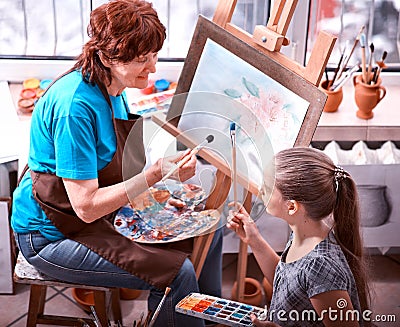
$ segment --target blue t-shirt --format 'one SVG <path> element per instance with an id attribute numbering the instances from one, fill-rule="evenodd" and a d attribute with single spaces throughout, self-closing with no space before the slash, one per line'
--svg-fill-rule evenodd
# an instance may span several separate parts
<path id="1" fill-rule="evenodd" d="M 80 180 L 94 179 L 98 177 L 98 171 L 105 167 L 111 160 L 116 150 L 116 138 L 112 120 L 111 110 L 106 100 L 98 87 L 83 81 L 81 73 L 77 71 L 73 71 L 55 82 L 36 104 L 32 117 L 30 136 L 30 147 L 28 165 L 32 171 L 55 173 L 58 177 Z M 32 181 L 29 173 L 26 173 L 13 195 L 13 206 L 11 224 L 14 231 L 18 233 L 24 233 L 32 231 L 39 231 L 47 238 L 52 241 L 60 239 L 64 237 L 46 216 L 32 194 Z M 126 119 L 128 110 L 125 93 L 120 96 L 110 96 L 115 118 Z"/>

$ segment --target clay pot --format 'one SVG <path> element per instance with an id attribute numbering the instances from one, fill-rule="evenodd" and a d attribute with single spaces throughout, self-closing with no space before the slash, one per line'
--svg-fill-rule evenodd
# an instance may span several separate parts
<path id="1" fill-rule="evenodd" d="M 389 205 L 386 198 L 386 185 L 358 185 L 357 188 L 359 196 L 360 205 L 361 221 L 361 226 L 366 227 L 374 227 L 379 226 L 383 224 L 388 220 L 389 214 Z"/>
<path id="2" fill-rule="evenodd" d="M 358 118 L 365 119 L 370 119 L 374 116 L 372 111 L 381 100 L 385 97 L 386 93 L 385 87 L 381 86 L 381 78 L 378 78 L 377 83 L 372 85 L 366 84 L 362 81 L 362 75 L 357 75 L 353 77 L 353 82 L 355 89 L 355 101 L 358 108 L 356 114 Z"/>
<path id="3" fill-rule="evenodd" d="M 139 297 L 140 296 L 142 291 L 137 289 L 122 288 L 121 287 L 119 291 L 120 295 L 120 299 L 125 300 L 133 300 Z"/>
<path id="4" fill-rule="evenodd" d="M 263 298 L 262 291 L 262 287 L 259 281 L 255 279 L 247 277 L 245 279 L 244 294 L 244 298 L 242 302 L 248 304 L 255 306 L 261 306 L 262 304 Z M 237 282 L 234 282 L 231 295 L 232 300 L 237 301 Z"/>
<path id="5" fill-rule="evenodd" d="M 94 306 L 94 292 L 95 291 L 81 288 L 71 288 L 72 297 L 83 310 L 90 313 L 91 311 L 90 306 Z M 141 295 L 142 290 L 123 288 L 119 288 L 120 300 L 133 300 L 137 298 Z"/>
<path id="6" fill-rule="evenodd" d="M 262 285 L 264 290 L 265 299 L 267 303 L 269 303 L 271 302 L 273 289 L 272 285 L 268 282 L 266 278 L 264 277 L 262 281 Z"/>
<path id="7" fill-rule="evenodd" d="M 90 306 L 94 306 L 94 292 L 91 290 L 80 288 L 71 288 L 72 297 L 83 310 L 90 313 L 91 311 Z"/>
<path id="8" fill-rule="evenodd" d="M 328 83 L 330 81 L 324 80 L 320 85 L 320 89 L 321 89 L 326 93 L 328 97 L 323 110 L 325 112 L 333 112 L 337 111 L 343 99 L 343 91 L 341 87 L 336 89 L 333 91 L 331 91 L 327 89 Z"/>

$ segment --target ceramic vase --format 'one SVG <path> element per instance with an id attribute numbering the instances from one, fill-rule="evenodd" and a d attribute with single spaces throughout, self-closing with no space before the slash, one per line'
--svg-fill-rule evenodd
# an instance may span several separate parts
<path id="1" fill-rule="evenodd" d="M 271 302 L 273 289 L 272 285 L 268 282 L 266 278 L 264 277 L 262 281 L 262 285 L 264 290 L 264 292 L 266 303 L 270 303 Z"/>
<path id="2" fill-rule="evenodd" d="M 333 112 L 337 111 L 343 99 L 343 91 L 341 87 L 336 89 L 333 91 L 328 90 L 328 85 L 329 81 L 325 80 L 320 84 L 320 88 L 326 93 L 328 97 L 323 110 L 325 112 Z"/>
<path id="3" fill-rule="evenodd" d="M 261 306 L 263 301 L 262 288 L 262 287 L 259 281 L 253 278 L 246 277 L 245 280 L 244 293 L 244 297 L 243 302 L 254 306 Z M 232 288 L 232 292 L 231 296 L 232 300 L 237 301 L 237 282 L 235 282 Z"/>
<path id="4" fill-rule="evenodd" d="M 379 226 L 383 224 L 388 220 L 389 214 L 389 206 L 388 202 L 386 198 L 386 185 L 358 185 L 357 187 L 359 195 L 361 216 L 361 226 L 366 227 L 374 227 Z"/>
<path id="5" fill-rule="evenodd" d="M 357 117 L 364 119 L 371 119 L 373 116 L 373 110 L 381 100 L 385 97 L 386 93 L 386 89 L 381 84 L 382 81 L 380 77 L 375 84 L 367 84 L 362 81 L 362 75 L 357 75 L 353 77 L 353 82 L 355 89 L 355 93 L 354 93 L 356 105 L 357 105 L 358 109 L 356 113 Z"/>

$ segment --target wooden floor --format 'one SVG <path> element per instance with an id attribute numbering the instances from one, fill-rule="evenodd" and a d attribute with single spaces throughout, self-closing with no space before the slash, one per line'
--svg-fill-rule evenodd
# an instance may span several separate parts
<path id="1" fill-rule="evenodd" d="M 377 255 L 371 257 L 371 278 L 375 293 L 372 308 L 373 315 L 378 315 L 379 318 L 386 320 L 396 318 L 396 322 L 382 322 L 375 321 L 374 324 L 380 327 L 400 326 L 400 255 L 386 255 L 388 256 Z M 16 285 L 15 295 L 0 295 L 0 327 L 24 327 L 26 322 L 26 315 L 28 300 L 29 290 L 27 286 Z M 48 291 L 46 308 L 49 314 L 56 313 L 63 313 L 67 315 L 79 315 L 83 317 L 89 317 L 78 305 L 73 299 L 69 289 L 51 288 Z M 141 296 L 134 301 L 121 301 L 121 305 L 123 316 L 123 324 L 127 327 L 131 327 L 134 320 L 140 317 L 141 313 L 147 311 L 147 306 L 146 301 L 148 294 L 147 292 L 142 292 Z M 223 286 L 222 295 L 225 298 L 230 298 L 232 285 L 235 279 L 236 269 L 236 254 L 224 254 Z M 249 257 L 248 276 L 261 280 L 261 274 L 251 254 Z"/>

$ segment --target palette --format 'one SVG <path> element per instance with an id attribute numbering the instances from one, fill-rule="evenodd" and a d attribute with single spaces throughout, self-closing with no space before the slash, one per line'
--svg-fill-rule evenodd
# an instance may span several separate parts
<path id="1" fill-rule="evenodd" d="M 191 293 L 180 301 L 175 307 L 175 311 L 184 314 L 208 320 L 230 326 L 253 326 L 250 316 L 251 313 L 255 314 L 259 319 L 266 317 L 266 309 L 234 301 L 197 293 Z"/>
<path id="2" fill-rule="evenodd" d="M 130 205 L 122 207 L 117 214 L 113 224 L 116 230 L 125 236 L 135 241 L 143 243 L 162 243 L 179 241 L 188 238 L 198 236 L 210 231 L 218 225 L 220 214 L 215 210 L 204 210 L 204 201 L 206 197 L 205 193 L 201 187 L 193 184 L 182 184 L 178 185 L 164 185 L 156 187 L 152 187 L 132 200 Z"/>

